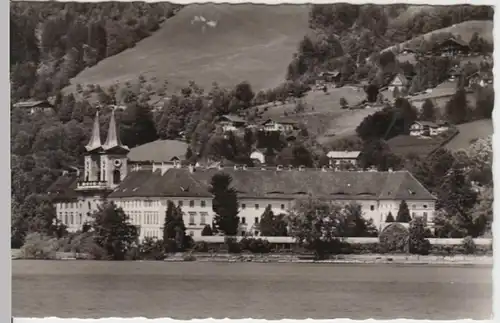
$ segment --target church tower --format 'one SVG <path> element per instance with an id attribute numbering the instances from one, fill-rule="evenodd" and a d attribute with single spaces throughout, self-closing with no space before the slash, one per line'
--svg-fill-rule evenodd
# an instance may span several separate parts
<path id="1" fill-rule="evenodd" d="M 99 182 L 101 175 L 100 165 L 101 161 L 100 154 L 103 152 L 102 147 L 100 135 L 99 118 L 99 111 L 97 111 L 94 121 L 91 137 L 88 144 L 85 147 L 87 152 L 85 156 L 84 175 L 84 182 Z"/>
<path id="2" fill-rule="evenodd" d="M 101 180 L 107 183 L 107 186 L 112 189 L 119 185 L 123 179 L 127 176 L 128 165 L 127 164 L 127 154 L 129 153 L 130 149 L 121 142 L 115 118 L 115 113 L 113 109 L 110 120 L 106 142 L 102 146 L 103 152 L 101 158 Z"/>

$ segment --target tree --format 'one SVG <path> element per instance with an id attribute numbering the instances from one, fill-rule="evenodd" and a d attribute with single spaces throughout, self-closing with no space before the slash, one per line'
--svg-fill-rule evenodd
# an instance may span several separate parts
<path id="1" fill-rule="evenodd" d="M 431 246 L 429 241 L 426 235 L 427 233 L 423 219 L 419 217 L 417 217 L 410 222 L 409 235 L 409 250 L 411 254 L 427 255 L 429 252 Z"/>
<path id="2" fill-rule="evenodd" d="M 396 221 L 395 220 L 392 214 L 392 212 L 389 212 L 389 213 L 386 218 L 385 222 L 387 223 L 391 223 Z"/>
<path id="3" fill-rule="evenodd" d="M 379 88 L 378 86 L 374 84 L 369 84 L 365 89 L 365 90 L 367 97 L 367 101 L 370 102 L 376 102 L 379 92 Z"/>
<path id="4" fill-rule="evenodd" d="M 396 219 L 396 222 L 407 223 L 409 223 L 411 220 L 410 212 L 407 204 L 405 200 L 401 201 Z"/>
<path id="5" fill-rule="evenodd" d="M 259 224 L 259 228 L 261 236 L 287 236 L 287 224 L 284 220 L 284 214 L 274 215 L 273 211 L 272 211 L 270 206 L 267 206 L 263 213 Z"/>
<path id="6" fill-rule="evenodd" d="M 343 210 L 345 221 L 346 226 L 343 230 L 342 236 L 347 237 L 378 237 L 378 232 L 371 219 L 368 220 L 364 218 L 361 205 L 357 203 L 351 203 L 344 206 Z"/>
<path id="7" fill-rule="evenodd" d="M 434 106 L 434 105 L 430 99 L 427 99 L 422 106 L 422 112 L 421 110 L 420 120 L 427 121 L 435 121 L 436 119 L 436 110 Z"/>
<path id="8" fill-rule="evenodd" d="M 294 207 L 291 209 L 287 218 L 290 231 L 289 232 L 290 236 L 294 237 L 299 245 L 301 245 L 310 250 L 314 251 L 317 258 L 324 258 L 330 252 L 332 244 L 338 243 L 341 233 L 341 223 L 343 219 L 342 209 L 339 205 L 335 205 L 318 199 L 309 198 L 296 201 Z"/>
<path id="9" fill-rule="evenodd" d="M 343 97 L 341 97 L 339 101 L 339 103 L 342 108 L 346 108 L 348 105 L 348 104 L 347 100 Z"/>
<path id="10" fill-rule="evenodd" d="M 449 121 L 455 124 L 459 124 L 463 123 L 467 121 L 470 114 L 465 89 L 459 89 L 450 99 L 445 106 L 445 113 Z"/>
<path id="11" fill-rule="evenodd" d="M 180 206 L 175 206 L 173 202 L 169 200 L 167 203 L 167 209 L 165 215 L 163 230 L 163 240 L 166 250 L 171 251 L 182 251 L 186 249 L 189 245 L 189 240 L 186 234 L 186 228 L 183 220 L 182 211 Z M 172 248 L 173 243 L 175 243 L 175 250 L 168 250 Z"/>
<path id="12" fill-rule="evenodd" d="M 231 187 L 232 177 L 224 173 L 214 174 L 211 180 L 210 192 L 214 195 L 212 205 L 213 210 L 216 214 L 214 220 L 214 222 L 216 229 L 222 231 L 225 235 L 232 236 L 237 235 L 239 223 L 238 210 L 239 206 L 238 205 L 237 194 L 234 188 Z"/>
<path id="13" fill-rule="evenodd" d="M 203 236 L 212 236 L 213 234 L 213 233 L 212 229 L 210 225 L 205 225 L 205 226 L 202 231 L 201 234 Z"/>
<path id="14" fill-rule="evenodd" d="M 105 250 L 108 257 L 114 260 L 124 260 L 125 254 L 137 240 L 138 236 L 137 228 L 135 226 L 128 223 L 129 218 L 121 208 L 117 208 L 113 202 L 106 202 L 92 215 L 94 219 L 92 226 L 95 236 L 96 243 Z"/>

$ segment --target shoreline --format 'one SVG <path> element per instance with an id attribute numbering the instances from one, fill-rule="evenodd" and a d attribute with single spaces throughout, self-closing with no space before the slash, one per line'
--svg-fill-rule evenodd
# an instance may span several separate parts
<path id="1" fill-rule="evenodd" d="M 493 256 L 489 255 L 460 255 L 446 256 L 428 255 L 424 256 L 418 255 L 392 254 L 336 255 L 324 260 L 302 259 L 300 255 L 266 254 L 229 254 L 189 253 L 169 254 L 164 260 L 150 260 L 146 259 L 136 260 L 123 260 L 127 261 L 190 262 L 209 262 L 232 263 L 267 263 L 320 264 L 386 264 L 409 265 L 434 265 L 457 266 L 493 266 Z M 53 259 L 42 259 L 24 258 L 12 252 L 11 260 L 34 260 L 95 261 L 97 260 L 90 260 L 83 255 L 79 255 L 72 253 L 57 253 Z"/>

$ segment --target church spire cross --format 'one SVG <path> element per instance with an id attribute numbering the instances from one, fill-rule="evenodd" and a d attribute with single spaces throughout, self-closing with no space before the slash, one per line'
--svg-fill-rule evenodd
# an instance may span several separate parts
<path id="1" fill-rule="evenodd" d="M 102 146 L 100 136 L 99 115 L 99 111 L 97 111 L 96 114 L 95 118 L 91 137 L 88 144 L 85 147 L 88 152 L 92 151 L 101 147 Z"/>
<path id="2" fill-rule="evenodd" d="M 121 141 L 117 130 L 117 126 L 115 118 L 115 114 L 114 109 L 111 114 L 107 138 L 103 146 L 104 149 L 107 150 L 114 148 L 119 148 L 127 150 L 129 150 L 129 148 L 121 143 Z"/>

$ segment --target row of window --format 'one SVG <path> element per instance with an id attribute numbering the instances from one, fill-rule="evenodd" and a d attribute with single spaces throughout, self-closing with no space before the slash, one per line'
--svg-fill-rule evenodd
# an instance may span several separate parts
<path id="1" fill-rule="evenodd" d="M 424 223 L 427 223 L 428 219 L 428 212 L 423 212 L 423 216 L 422 217 L 424 221 Z M 416 212 L 412 212 L 411 215 L 412 218 L 414 218 L 418 215 L 417 214 Z M 388 216 L 387 214 L 386 218 L 387 220 L 387 216 Z"/>
<path id="2" fill-rule="evenodd" d="M 196 223 L 196 218 L 197 212 L 188 212 L 189 218 L 189 225 L 195 225 Z M 206 225 L 207 223 L 208 212 L 200 212 L 200 225 Z"/>
<path id="3" fill-rule="evenodd" d="M 256 210 L 260 209 L 260 205 L 259 204 L 255 204 L 254 206 L 255 210 Z M 241 209 L 243 210 L 247 208 L 246 204 L 241 204 Z M 280 209 L 285 210 L 285 204 L 281 204 L 280 207 Z M 267 206 L 272 208 L 272 206 L 273 205 L 269 204 Z"/>
<path id="4" fill-rule="evenodd" d="M 160 219 L 159 212 L 151 212 L 147 211 L 145 212 L 144 213 L 144 220 L 145 224 L 157 225 L 160 224 Z"/>
<path id="5" fill-rule="evenodd" d="M 65 225 L 82 225 L 83 223 L 83 215 L 80 213 L 77 214 L 73 212 L 59 212 L 59 220 Z"/>

